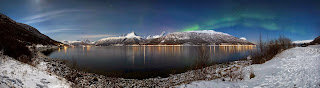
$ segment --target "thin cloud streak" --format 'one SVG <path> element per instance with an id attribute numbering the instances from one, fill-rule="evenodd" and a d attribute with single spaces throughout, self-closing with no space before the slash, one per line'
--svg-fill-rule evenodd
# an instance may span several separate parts
<path id="1" fill-rule="evenodd" d="M 40 19 L 29 20 L 23 23 L 27 24 L 30 24 L 37 23 L 50 20 L 56 17 L 57 16 L 52 16 L 48 17 Z"/>
<path id="2" fill-rule="evenodd" d="M 101 38 L 114 36 L 116 35 L 104 34 L 96 34 L 94 35 L 78 35 L 79 37 L 84 38 Z"/>
<path id="3" fill-rule="evenodd" d="M 85 11 L 90 11 L 88 10 L 71 9 L 64 9 L 62 10 L 52 11 L 39 14 L 31 16 L 24 18 L 21 19 L 24 20 L 29 20 L 38 19 L 44 17 L 55 15 L 66 13 L 71 12 L 78 12 Z"/>
<path id="4" fill-rule="evenodd" d="M 41 32 L 44 33 L 53 33 L 64 32 L 71 31 L 80 30 L 78 29 L 55 29 L 53 30 L 49 30 Z"/>
<path id="5" fill-rule="evenodd" d="M 38 14 L 31 16 L 20 19 L 21 20 L 25 23 L 28 24 L 37 23 L 53 19 L 57 17 L 59 17 L 57 16 L 65 13 L 78 12 L 91 11 L 89 10 L 72 9 L 62 9 L 64 10 L 51 11 L 43 13 Z"/>

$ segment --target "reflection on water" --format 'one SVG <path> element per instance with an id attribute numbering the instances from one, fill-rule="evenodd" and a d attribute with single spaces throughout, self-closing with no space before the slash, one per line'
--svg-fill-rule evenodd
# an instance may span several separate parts
<path id="1" fill-rule="evenodd" d="M 96 47 L 92 47 L 89 46 L 85 47 L 64 47 L 46 54 L 50 57 L 55 58 L 67 59 L 69 60 L 76 59 L 79 65 L 93 69 L 107 72 L 111 71 L 132 72 L 157 71 L 161 72 L 170 69 L 178 69 L 185 68 L 193 64 L 196 58 L 197 54 L 196 50 L 196 46 L 118 46 Z M 210 59 L 215 62 L 218 63 L 228 62 L 232 61 L 237 60 L 244 57 L 248 55 L 248 51 L 255 50 L 255 46 L 206 46 L 210 51 Z"/>

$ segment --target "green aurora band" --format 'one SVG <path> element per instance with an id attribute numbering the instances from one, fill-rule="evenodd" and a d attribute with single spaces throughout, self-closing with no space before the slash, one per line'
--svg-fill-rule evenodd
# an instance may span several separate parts
<path id="1" fill-rule="evenodd" d="M 305 34 L 305 32 L 296 28 L 300 28 L 299 27 L 291 25 L 292 26 L 285 25 L 281 25 L 276 21 L 277 17 L 275 15 L 271 14 L 252 13 L 241 13 L 243 14 L 231 15 L 226 15 L 218 18 L 214 18 L 205 22 L 200 22 L 191 26 L 188 26 L 182 29 L 181 31 L 187 31 L 206 30 L 213 30 L 223 28 L 225 28 L 237 26 L 241 26 L 251 28 L 256 28 L 273 31 L 280 30 L 284 30 L 293 33 Z"/>

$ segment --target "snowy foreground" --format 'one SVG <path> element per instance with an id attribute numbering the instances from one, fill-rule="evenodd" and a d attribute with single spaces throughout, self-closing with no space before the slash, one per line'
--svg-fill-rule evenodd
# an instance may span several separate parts
<path id="1" fill-rule="evenodd" d="M 45 63 L 41 63 L 35 67 L 32 66 L 27 64 L 22 63 L 13 59 L 13 58 L 2 55 L 0 55 L 0 88 L 69 88 L 70 86 L 70 84 L 63 78 L 58 77 L 54 75 L 52 75 L 46 71 L 46 67 Z"/>
<path id="2" fill-rule="evenodd" d="M 287 50 L 281 53 L 271 60 L 263 64 L 249 65 L 236 65 L 242 63 L 236 63 L 229 66 L 225 68 L 214 68 L 218 66 L 213 66 L 207 67 L 203 69 L 190 71 L 184 73 L 173 75 L 167 78 L 153 78 L 142 80 L 127 79 L 117 78 L 110 78 L 92 74 L 87 73 L 77 74 L 82 76 L 77 78 L 78 84 L 89 84 L 84 87 L 93 87 L 97 85 L 103 85 L 100 87 L 110 88 L 107 86 L 118 87 L 168 87 L 176 85 L 183 83 L 187 83 L 192 82 L 189 84 L 184 84 L 174 87 L 203 88 L 226 88 L 224 87 L 239 88 L 265 87 L 268 88 L 291 88 L 295 87 L 312 88 L 320 88 L 320 45 L 316 45 L 318 46 L 299 47 Z M 62 74 L 66 74 L 64 70 L 58 71 L 52 71 L 50 70 L 64 66 L 57 64 L 60 61 L 54 61 L 48 62 L 42 61 L 34 67 L 17 61 L 12 58 L 0 54 L 0 88 L 9 88 L 13 87 L 20 88 L 20 87 L 27 88 L 69 88 L 72 83 L 68 83 L 63 76 L 58 76 L 50 74 L 48 71 L 52 73 L 57 72 Z M 228 71 L 237 72 L 232 70 L 226 70 L 231 68 L 235 66 L 241 68 L 243 68 L 238 66 L 244 66 L 244 69 L 242 69 L 244 76 L 244 80 L 239 80 L 229 81 L 227 77 L 222 77 L 216 74 L 221 72 L 222 76 Z M 200 77 L 204 76 L 199 75 L 195 75 L 202 72 L 206 72 L 207 76 L 204 78 L 208 81 L 193 81 Z M 250 72 L 254 72 L 255 77 L 251 79 L 249 77 Z M 93 81 L 94 78 L 98 79 L 98 81 Z"/>
<path id="3" fill-rule="evenodd" d="M 266 62 L 267 63 L 261 64 L 253 65 L 245 67 L 245 73 L 246 77 L 244 80 L 235 82 L 217 80 L 207 81 L 198 81 L 178 86 L 182 88 L 186 87 L 189 88 L 223 88 L 227 87 L 236 88 L 245 88 L 249 87 L 250 88 L 254 87 L 279 88 L 292 88 L 296 87 L 311 88 L 320 88 L 320 45 L 315 45 L 317 46 L 298 47 L 284 51 L 271 60 Z M 255 77 L 249 80 L 249 70 L 254 71 Z"/>

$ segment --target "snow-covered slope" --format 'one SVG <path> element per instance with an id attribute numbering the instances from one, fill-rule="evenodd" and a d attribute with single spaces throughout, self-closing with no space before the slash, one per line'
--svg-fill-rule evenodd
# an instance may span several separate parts
<path id="1" fill-rule="evenodd" d="M 166 32 L 164 31 L 159 35 L 155 35 L 153 36 L 149 35 L 146 39 L 153 39 L 158 38 L 164 36 Z"/>
<path id="2" fill-rule="evenodd" d="M 46 68 L 46 63 L 41 63 L 35 67 L 32 66 L 15 60 L 12 58 L 1 54 L 0 57 L 0 88 L 68 88 L 70 87 L 70 83 L 64 78 L 59 77 L 55 75 L 49 73 L 45 70 Z"/>
<path id="3" fill-rule="evenodd" d="M 249 42 L 248 41 L 237 38 L 230 35 L 226 33 L 218 32 L 211 30 L 202 30 L 200 31 L 193 31 L 181 32 L 177 32 L 171 33 L 162 37 L 148 41 L 147 44 L 193 44 L 197 45 L 202 44 L 253 44 Z"/>
<path id="4" fill-rule="evenodd" d="M 189 84 L 180 85 L 181 88 L 320 88 L 320 51 L 320 45 L 313 45 L 315 46 L 302 47 L 298 47 L 284 51 L 269 61 L 263 64 L 258 64 L 245 67 L 245 71 L 247 72 L 243 73 L 247 76 L 244 80 L 235 82 L 223 81 L 219 80 L 205 81 L 201 81 L 193 82 Z M 256 77 L 249 79 L 249 70 L 252 69 Z"/>
<path id="5" fill-rule="evenodd" d="M 142 37 L 138 36 L 133 32 L 131 32 L 124 36 L 114 37 L 110 37 L 101 39 L 96 42 L 96 45 L 111 45 L 122 44 L 126 45 L 135 44 L 139 44 L 140 40 L 142 40 Z"/>

